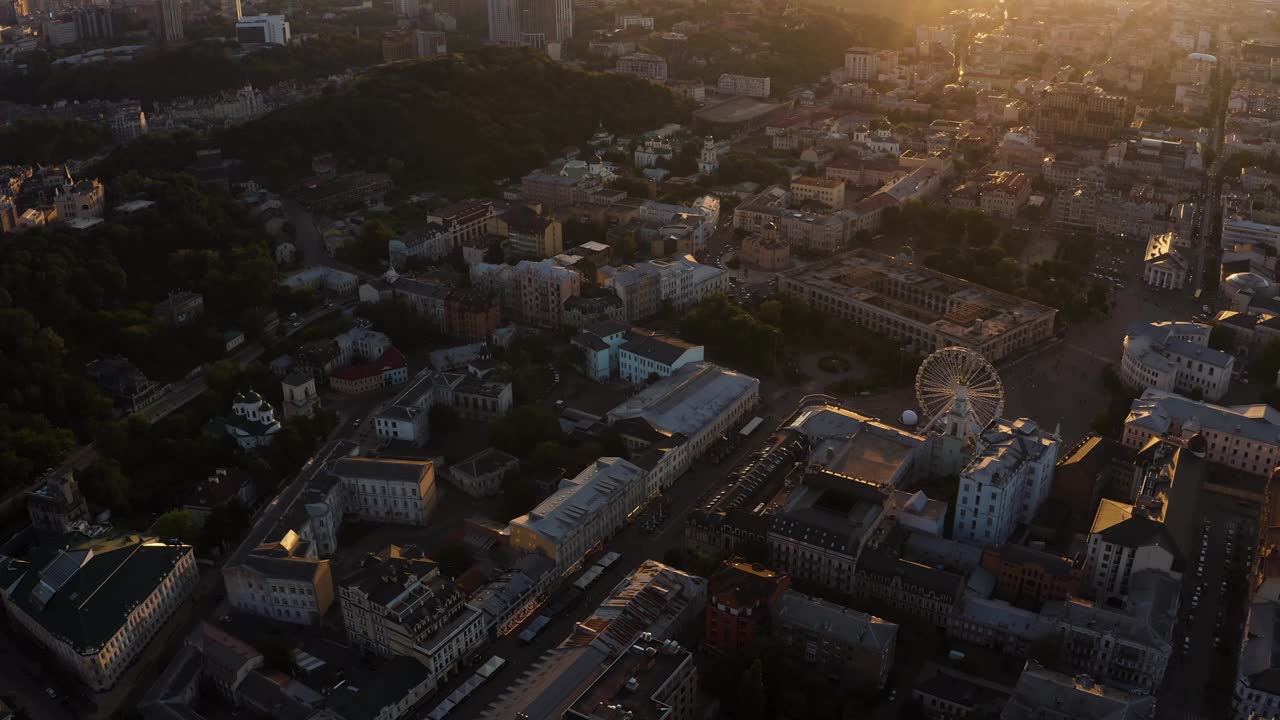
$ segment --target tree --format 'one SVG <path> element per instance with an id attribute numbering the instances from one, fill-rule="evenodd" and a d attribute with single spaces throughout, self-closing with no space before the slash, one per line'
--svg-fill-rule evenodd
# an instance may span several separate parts
<path id="1" fill-rule="evenodd" d="M 232 544 L 242 538 L 252 523 L 252 512 L 239 498 L 233 498 L 230 502 L 212 510 L 202 529 L 202 543 L 207 547 L 214 548 Z"/>
<path id="2" fill-rule="evenodd" d="M 1208 342 L 1209 347 L 1225 352 L 1231 352 L 1234 350 L 1235 340 L 1234 334 L 1229 327 L 1223 324 L 1217 324 L 1212 327 L 1209 335 Z"/>
<path id="3" fill-rule="evenodd" d="M 535 482 L 529 477 L 521 473 L 512 473 L 503 479 L 502 493 L 499 505 L 499 520 L 509 520 L 520 516 L 528 512 L 537 503 L 539 494 Z"/>
<path id="4" fill-rule="evenodd" d="M 457 410 L 450 405 L 443 403 L 436 403 L 431 406 L 428 417 L 430 430 L 433 437 L 442 437 L 452 434 L 461 428 L 461 417 Z"/>
<path id="5" fill-rule="evenodd" d="M 554 412 L 548 406 L 539 404 L 526 404 L 515 408 L 505 416 L 492 421 L 489 427 L 489 438 L 492 445 L 519 458 L 528 458 L 539 443 L 549 441 L 560 442 L 562 438 L 559 422 Z"/>
<path id="6" fill-rule="evenodd" d="M 764 720 L 767 716 L 767 699 L 764 686 L 762 665 L 760 660 L 756 659 L 743 674 L 739 682 L 735 708 L 735 717 L 739 720 Z"/>
<path id="7" fill-rule="evenodd" d="M 187 543 L 192 543 L 197 539 L 191 512 L 185 509 L 175 509 L 164 514 L 157 518 L 153 526 L 153 531 L 156 536 L 162 539 L 177 539 Z"/>
<path id="8" fill-rule="evenodd" d="M 441 573 L 450 578 L 456 578 L 466 572 L 472 566 L 473 556 L 470 547 L 463 543 L 452 543 L 441 548 L 436 557 Z"/>

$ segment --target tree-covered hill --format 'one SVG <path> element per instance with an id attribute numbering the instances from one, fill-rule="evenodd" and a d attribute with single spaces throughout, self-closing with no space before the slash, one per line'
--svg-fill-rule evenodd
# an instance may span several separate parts
<path id="1" fill-rule="evenodd" d="M 332 151 L 344 167 L 391 172 L 402 185 L 440 189 L 454 193 L 490 189 L 492 180 L 519 176 L 556 156 L 564 146 L 582 144 L 600 124 L 615 132 L 631 133 L 689 119 L 690 106 L 664 88 L 634 77 L 579 71 L 531 51 L 488 48 L 471 53 L 377 68 L 365 78 L 331 94 L 289 107 L 227 132 L 218 140 L 226 155 L 243 158 L 248 170 L 284 184 L 309 174 L 312 154 Z"/>

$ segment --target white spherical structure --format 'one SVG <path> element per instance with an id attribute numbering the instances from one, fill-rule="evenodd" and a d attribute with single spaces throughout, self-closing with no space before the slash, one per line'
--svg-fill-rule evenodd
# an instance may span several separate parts
<path id="1" fill-rule="evenodd" d="M 904 425 L 911 426 L 915 426 L 919 420 L 918 414 L 914 410 L 908 409 L 903 412 L 901 416 L 901 421 Z"/>

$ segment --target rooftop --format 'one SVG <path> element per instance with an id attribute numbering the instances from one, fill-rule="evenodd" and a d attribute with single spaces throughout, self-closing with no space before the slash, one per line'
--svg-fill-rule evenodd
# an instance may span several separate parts
<path id="1" fill-rule="evenodd" d="M 126 623 L 132 610 L 146 599 L 174 570 L 178 562 L 193 551 L 188 545 L 162 543 L 152 538 L 130 535 L 93 539 L 71 533 L 59 543 L 38 547 L 28 560 L 8 559 L 0 568 L 0 586 L 5 587 L 10 600 L 54 637 L 66 643 L 80 653 L 96 654 Z"/>
<path id="2" fill-rule="evenodd" d="M 1047 452 L 1051 452 L 1059 442 L 1058 437 L 1039 428 L 1035 422 L 1024 418 L 1011 422 L 996 417 L 978 437 L 978 452 L 962 472 L 962 476 L 975 479 L 984 484 L 1002 485 L 1014 478 L 1024 465 L 1038 461 Z"/>
<path id="3" fill-rule="evenodd" d="M 607 415 L 609 424 L 632 418 L 642 419 L 662 434 L 694 437 L 745 396 L 758 393 L 759 380 L 705 361 L 686 365 L 671 375 L 660 380 L 611 410 Z"/>
<path id="4" fill-rule="evenodd" d="M 1053 317 L 1057 311 L 1053 308 L 1019 298 L 917 265 L 902 259 L 859 249 L 829 258 L 826 262 L 809 265 L 782 273 L 788 280 L 899 316 L 911 322 L 930 327 L 945 338 L 961 345 L 981 344 L 1015 330 L 1029 323 Z"/>
<path id="5" fill-rule="evenodd" d="M 1016 685 L 1014 694 L 1001 715 L 1002 720 L 1041 720 L 1047 716 L 1083 720 L 1155 720 L 1156 697 L 1149 695 L 1136 695 L 1102 685 L 1086 675 L 1072 676 L 1046 669 L 1034 661 L 1028 662 Z"/>
<path id="6" fill-rule="evenodd" d="M 511 525 L 520 527 L 556 543 L 573 533 L 585 518 L 597 512 L 606 505 L 626 496 L 626 487 L 643 481 L 645 471 L 625 459 L 613 457 L 599 458 L 573 478 L 562 480 L 559 489 L 526 514 L 511 520 Z"/>
<path id="7" fill-rule="evenodd" d="M 912 457 L 924 445 L 924 438 L 888 425 L 877 419 L 834 404 L 821 404 L 804 407 L 789 427 L 796 429 L 808 439 L 812 448 L 810 460 L 826 469 L 879 486 L 891 485 L 900 480 Z"/>
<path id="8" fill-rule="evenodd" d="M 1196 401 L 1171 393 L 1155 389 L 1147 389 L 1140 398 L 1133 401 L 1125 423 L 1126 427 L 1133 425 L 1160 436 L 1179 429 L 1185 433 L 1195 427 L 1198 431 L 1211 430 L 1243 437 L 1270 445 L 1280 445 L 1280 412 L 1265 404 L 1222 406 Z"/>
<path id="9" fill-rule="evenodd" d="M 806 596 L 794 591 L 786 591 L 774 609 L 774 621 L 786 626 L 800 627 L 821 636 L 835 638 L 845 645 L 859 645 L 879 654 L 895 644 L 898 627 L 895 623 L 820 599 Z"/>

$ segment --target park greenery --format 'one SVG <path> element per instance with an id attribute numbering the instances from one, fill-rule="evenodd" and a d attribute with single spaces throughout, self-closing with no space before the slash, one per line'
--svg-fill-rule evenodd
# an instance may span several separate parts
<path id="1" fill-rule="evenodd" d="M 600 125 L 621 133 L 634 133 L 686 118 L 689 106 L 666 89 L 631 76 L 584 72 L 552 61 L 543 54 L 526 50 L 486 48 L 476 52 L 370 70 L 363 79 L 324 96 L 290 106 L 258 120 L 227 130 L 218 140 L 226 154 L 243 159 L 249 172 L 283 185 L 309 174 L 312 155 L 331 151 L 343 166 L 390 172 L 402 186 L 432 188 L 459 195 L 493 190 L 494 180 L 517 178 L 558 155 L 564 147 L 583 142 Z"/>
<path id="2" fill-rule="evenodd" d="M 262 335 L 264 316 L 281 294 L 275 283 L 276 272 L 265 236 L 229 196 L 202 186 L 190 176 L 164 173 L 152 175 L 126 174 L 109 183 L 107 191 L 115 198 L 146 197 L 156 202 L 154 208 L 126 215 L 81 232 L 55 227 L 34 229 L 0 246 L 0 364 L 8 381 L 0 407 L 0 483 L 6 488 L 23 485 L 74 446 L 108 436 L 120 438 L 121 453 L 145 454 L 144 437 L 159 441 L 168 437 L 137 420 L 117 420 L 111 400 L 85 376 L 85 365 L 96 358 L 120 354 L 132 359 L 151 379 L 162 382 L 182 378 L 189 371 L 224 355 L 222 331 L 237 327 L 253 340 Z M 189 324 L 178 328 L 156 319 L 152 306 L 176 289 L 203 293 L 206 314 Z M 107 465 L 102 499 L 124 510 L 125 493 L 111 488 L 120 481 Z M 176 446 L 168 456 L 177 467 L 212 454 Z M 109 460 L 125 460 L 99 444 Z M 161 486 L 170 480 L 158 473 L 155 481 Z M 140 506 L 169 509 L 145 500 Z M 183 433 L 170 436 L 174 444 Z"/>
<path id="3" fill-rule="evenodd" d="M 32 116 L 0 128 L 0 164 L 30 165 L 64 162 L 70 159 L 88 157 L 101 150 L 110 140 L 108 133 L 104 130 L 80 121 L 41 116 Z"/>
<path id="4" fill-rule="evenodd" d="M 351 69 L 374 65 L 381 60 L 380 44 L 373 39 L 360 39 L 348 33 L 318 38 L 302 44 L 267 48 L 236 59 L 236 43 L 208 42 L 193 43 L 176 48 L 155 48 L 126 63 L 53 64 L 53 57 L 42 51 L 27 54 L 26 72 L 9 74 L 0 79 L 0 95 L 13 103 L 48 104 L 58 100 L 119 99 L 136 99 L 148 104 L 184 96 L 197 96 L 238 89 L 248 84 L 261 88 L 286 80 L 311 81 Z"/>
<path id="5" fill-rule="evenodd" d="M 752 309 L 738 304 L 726 296 L 718 294 L 705 300 L 685 314 L 681 321 L 682 337 L 706 345 L 715 356 L 758 372 L 766 372 L 779 367 L 784 361 L 783 351 L 833 351 L 855 355 L 871 371 L 865 385 L 894 384 L 914 374 L 917 362 L 897 341 L 814 309 L 803 299 L 787 294 L 767 297 Z"/>
<path id="6" fill-rule="evenodd" d="M 1004 292 L 1059 309 L 1062 318 L 1076 321 L 1107 310 L 1110 304 L 1109 288 L 1103 283 L 1089 278 L 1087 274 L 1096 252 L 1096 241 L 1086 234 L 1061 237 L 1055 257 L 1024 267 L 1021 259 L 1027 240 L 1022 233 L 1000 228 L 995 222 L 978 212 L 908 201 L 899 209 L 885 211 L 884 233 L 910 244 L 925 266 Z"/>

